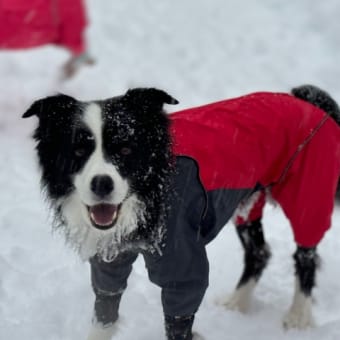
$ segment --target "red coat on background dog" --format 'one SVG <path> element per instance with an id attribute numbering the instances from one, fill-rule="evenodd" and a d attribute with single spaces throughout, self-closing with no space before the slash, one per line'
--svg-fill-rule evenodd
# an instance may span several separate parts
<path id="1" fill-rule="evenodd" d="M 83 35 L 83 31 L 86 25 L 86 20 L 83 2 L 80 0 L 33 0 L 29 1 L 25 0 L 2 0 L 0 3 L 0 49 L 25 49 L 39 46 L 47 44 L 55 44 L 66 48 L 71 51 L 74 56 L 79 55 L 85 52 L 85 45 Z"/>

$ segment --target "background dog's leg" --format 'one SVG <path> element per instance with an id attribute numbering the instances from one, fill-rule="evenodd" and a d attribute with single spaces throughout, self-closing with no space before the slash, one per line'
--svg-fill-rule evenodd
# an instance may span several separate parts
<path id="1" fill-rule="evenodd" d="M 285 328 L 297 328 L 302 329 L 315 326 L 312 314 L 312 298 L 311 296 L 312 290 L 315 285 L 316 270 L 317 270 L 319 263 L 319 259 L 316 248 L 306 248 L 298 246 L 298 247 L 294 255 L 296 280 L 294 298 L 291 306 L 283 322 Z"/>
<path id="2" fill-rule="evenodd" d="M 227 308 L 243 312 L 247 312 L 249 308 L 252 293 L 263 271 L 267 264 L 270 257 L 270 251 L 268 246 L 265 242 L 261 221 L 259 218 L 258 220 L 242 225 L 237 226 L 237 232 L 244 249 L 244 269 L 236 289 L 232 295 L 223 302 L 223 303 Z"/>

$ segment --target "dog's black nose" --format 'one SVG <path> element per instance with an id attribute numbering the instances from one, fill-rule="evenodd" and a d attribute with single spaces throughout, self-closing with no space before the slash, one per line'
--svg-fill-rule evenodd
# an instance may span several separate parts
<path id="1" fill-rule="evenodd" d="M 113 181 L 111 177 L 107 175 L 98 175 L 94 177 L 93 178 L 91 182 L 91 189 L 93 193 L 100 197 L 104 197 L 110 194 L 113 190 L 114 189 L 114 185 Z"/>

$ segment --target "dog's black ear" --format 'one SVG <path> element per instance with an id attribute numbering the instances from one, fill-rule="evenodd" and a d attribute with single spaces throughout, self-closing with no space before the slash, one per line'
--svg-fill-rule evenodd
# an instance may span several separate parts
<path id="1" fill-rule="evenodd" d="M 76 103 L 75 99 L 69 96 L 62 94 L 58 94 L 58 95 L 46 97 L 41 99 L 34 102 L 27 111 L 23 114 L 22 118 L 27 118 L 36 115 L 39 119 L 43 117 L 47 117 L 59 113 L 62 109 L 63 111 L 72 107 Z"/>
<path id="2" fill-rule="evenodd" d="M 157 110 L 161 110 L 164 104 L 169 104 L 174 105 L 179 103 L 177 100 L 164 91 L 154 88 L 135 88 L 127 91 L 124 97 L 128 102 L 134 105 L 139 105 L 137 106 L 152 108 Z"/>

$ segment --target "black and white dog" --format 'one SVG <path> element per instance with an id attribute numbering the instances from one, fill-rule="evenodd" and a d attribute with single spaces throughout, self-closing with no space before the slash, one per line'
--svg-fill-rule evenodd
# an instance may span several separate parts
<path id="1" fill-rule="evenodd" d="M 65 95 L 56 95 L 36 101 L 22 117 L 38 116 L 39 120 L 34 137 L 42 174 L 42 183 L 55 213 L 55 225 L 64 230 L 67 239 L 83 258 L 91 260 L 92 284 L 96 296 L 94 324 L 88 339 L 107 340 L 114 334 L 120 300 L 134 261 L 139 253 L 144 257 L 150 280 L 161 287 L 167 340 L 191 340 L 194 317 L 208 285 L 208 263 L 205 247 L 235 213 L 240 216 L 239 235 L 245 250 L 245 269 L 229 307 L 242 309 L 269 258 L 269 251 L 263 235 L 259 216 L 249 216 L 261 192 L 268 190 L 283 208 L 291 222 L 298 248 L 295 254 L 297 283 L 293 304 L 285 323 L 287 327 L 307 327 L 312 325 L 310 298 L 314 284 L 317 259 L 316 247 L 328 227 L 340 168 L 340 129 L 331 117 L 339 113 L 338 105 L 324 92 L 312 86 L 296 88 L 294 95 L 271 93 L 258 93 L 168 115 L 163 110 L 163 104 L 177 104 L 176 100 L 163 91 L 155 89 L 131 89 L 124 95 L 104 100 L 82 102 Z M 315 159 L 320 163 L 321 156 L 326 170 L 318 169 L 323 187 L 314 184 L 313 168 Z M 313 185 L 313 195 L 325 203 L 316 210 L 308 189 Z M 306 196 L 293 199 L 294 190 Z M 301 205 L 305 208 L 304 218 L 300 217 Z M 243 203 L 243 213 L 238 212 L 239 205 Z M 281 131 L 275 131 L 275 121 L 280 127 Z M 304 226 L 310 231 L 307 238 Z M 322 224 L 314 227 L 310 222 Z"/>

